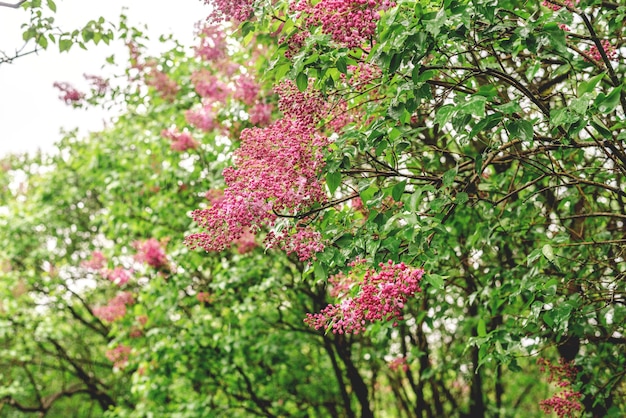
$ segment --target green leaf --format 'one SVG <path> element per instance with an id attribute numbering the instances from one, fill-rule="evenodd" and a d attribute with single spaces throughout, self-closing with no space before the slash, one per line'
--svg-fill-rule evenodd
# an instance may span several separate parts
<path id="1" fill-rule="evenodd" d="M 394 185 L 394 186 L 392 190 L 392 196 L 395 201 L 400 201 L 406 186 L 407 181 L 402 181 Z"/>
<path id="2" fill-rule="evenodd" d="M 60 39 L 59 42 L 59 51 L 62 52 L 69 51 L 73 45 L 73 41 L 69 39 Z"/>
<path id="3" fill-rule="evenodd" d="M 440 125 L 445 125 L 450 119 L 455 112 L 456 111 L 456 107 L 454 105 L 448 104 L 439 108 L 436 114 L 435 118 L 435 122 Z"/>
<path id="4" fill-rule="evenodd" d="M 458 205 L 463 205 L 468 202 L 469 198 L 468 194 L 464 192 L 461 192 L 456 195 L 456 200 L 455 200 Z"/>
<path id="5" fill-rule="evenodd" d="M 542 247 L 541 251 L 544 256 L 549 262 L 553 263 L 555 259 L 554 252 L 552 247 L 550 244 L 546 244 Z"/>
<path id="6" fill-rule="evenodd" d="M 341 173 L 338 171 L 336 171 L 331 173 L 327 173 L 326 178 L 327 185 L 331 194 L 333 194 L 337 189 L 341 183 Z"/>
<path id="7" fill-rule="evenodd" d="M 487 336 L 486 328 L 486 324 L 483 318 L 479 318 L 477 328 L 477 334 L 479 337 L 483 337 Z"/>
<path id="8" fill-rule="evenodd" d="M 297 75 L 296 80 L 296 84 L 299 90 L 302 92 L 306 90 L 308 86 L 308 79 L 307 75 L 303 72 L 302 72 Z"/>
<path id="9" fill-rule="evenodd" d="M 433 35 L 433 37 L 437 37 L 439 34 L 442 27 L 446 20 L 446 15 L 445 8 L 441 7 L 435 16 L 432 16 L 434 13 L 429 14 L 432 18 L 428 20 L 424 19 L 425 23 L 425 30 Z"/>
<path id="10" fill-rule="evenodd" d="M 439 275 L 435 274 L 428 274 L 424 276 L 424 281 L 433 288 L 437 289 L 438 290 L 442 290 L 444 287 L 444 276 Z"/>
<path id="11" fill-rule="evenodd" d="M 347 72 L 347 65 L 346 60 L 344 57 L 340 57 L 337 61 L 336 63 L 336 67 L 341 73 L 346 74 Z"/>
<path id="12" fill-rule="evenodd" d="M 532 141 L 534 132 L 532 123 L 528 121 L 524 120 L 514 120 L 504 123 L 507 129 L 512 140 L 513 139 L 519 139 L 523 141 Z"/>
<path id="13" fill-rule="evenodd" d="M 612 133 L 596 115 L 594 115 L 591 124 L 605 139 L 610 139 L 614 138 Z"/>
<path id="14" fill-rule="evenodd" d="M 511 101 L 501 105 L 495 106 L 495 110 L 496 109 L 506 115 L 512 114 L 514 113 L 518 113 L 522 111 L 521 107 L 517 101 Z"/>
<path id="15" fill-rule="evenodd" d="M 457 172 L 457 170 L 458 169 L 454 168 L 449 170 L 444 173 L 442 178 L 443 186 L 446 187 L 451 187 L 454 182 Z"/>
<path id="16" fill-rule="evenodd" d="M 595 89 L 597 85 L 604 77 L 606 73 L 602 73 L 593 77 L 586 81 L 581 82 L 578 86 L 577 90 L 578 92 L 578 96 L 582 96 L 586 93 L 592 93 Z"/>
<path id="17" fill-rule="evenodd" d="M 597 107 L 600 112 L 606 114 L 612 112 L 616 108 L 619 103 L 622 86 L 618 86 L 611 91 L 606 97 L 600 97 L 604 95 L 599 95 L 595 103 Z"/>
<path id="18" fill-rule="evenodd" d="M 46 49 L 48 45 L 48 39 L 44 36 L 42 36 L 38 38 L 37 43 L 40 46 L 44 49 Z"/>
<path id="19" fill-rule="evenodd" d="M 534 263 L 541 255 L 542 254 L 541 249 L 536 249 L 532 251 L 527 258 L 527 267 L 531 267 Z"/>
<path id="20" fill-rule="evenodd" d="M 462 112 L 473 115 L 481 118 L 485 116 L 485 107 L 486 97 L 479 95 L 473 95 L 469 101 L 461 105 L 459 109 Z"/>
<path id="21" fill-rule="evenodd" d="M 402 61 L 403 56 L 400 54 L 394 54 L 391 59 L 389 65 L 389 70 L 388 68 L 389 73 L 392 73 L 396 71 L 399 67 Z"/>
<path id="22" fill-rule="evenodd" d="M 57 9 L 55 2 L 52 0 L 47 0 L 47 4 L 50 10 L 56 13 Z"/>

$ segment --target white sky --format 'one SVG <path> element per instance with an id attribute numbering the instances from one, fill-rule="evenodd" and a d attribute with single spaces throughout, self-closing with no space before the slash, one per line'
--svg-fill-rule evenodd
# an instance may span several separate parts
<path id="1" fill-rule="evenodd" d="M 127 55 L 126 49 L 119 40 L 108 46 L 102 43 L 97 46 L 89 44 L 86 52 L 75 44 L 69 53 L 58 53 L 58 45 L 52 45 L 45 51 L 16 59 L 12 64 L 0 64 L 0 156 L 17 152 L 33 152 L 39 149 L 46 151 L 51 150 L 53 144 L 61 138 L 60 128 L 70 130 L 77 127 L 83 132 L 101 130 L 105 119 L 111 117 L 98 109 L 74 109 L 58 99 L 59 91 L 52 86 L 55 81 L 68 81 L 81 90 L 87 90 L 88 85 L 82 74 L 106 75 L 101 69 L 106 57 L 115 54 L 121 56 L 116 60 L 123 63 Z M 131 25 L 147 24 L 149 37 L 156 41 L 161 34 L 173 33 L 180 42 L 186 45 L 193 45 L 193 30 L 195 22 L 205 19 L 209 12 L 208 7 L 200 0 L 173 0 L 169 1 L 147 0 L 56 0 L 57 8 L 55 23 L 65 30 L 73 30 L 93 19 L 101 16 L 116 23 L 123 6 L 127 7 L 126 14 Z M 0 7 L 0 49 L 9 55 L 23 45 L 21 25 L 28 22 L 28 14 L 24 10 Z M 156 42 L 148 52 L 154 54 L 158 46 Z"/>

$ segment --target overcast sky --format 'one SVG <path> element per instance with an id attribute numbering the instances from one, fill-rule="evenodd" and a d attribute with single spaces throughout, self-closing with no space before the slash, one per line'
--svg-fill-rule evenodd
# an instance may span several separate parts
<path id="1" fill-rule="evenodd" d="M 69 53 L 59 53 L 57 45 L 51 45 L 48 51 L 19 58 L 11 64 L 0 64 L 0 156 L 12 152 L 33 152 L 40 148 L 45 151 L 51 149 L 53 144 L 61 138 L 60 128 L 69 130 L 78 127 L 83 132 L 96 131 L 102 128 L 104 120 L 111 116 L 98 109 L 91 110 L 73 109 L 58 99 L 59 92 L 52 86 L 55 81 L 66 81 L 86 90 L 87 85 L 82 74 L 103 74 L 101 68 L 106 57 L 115 54 L 126 57 L 126 49 L 119 41 L 111 46 L 89 44 L 87 52 L 75 45 Z M 156 0 L 56 0 L 57 10 L 55 23 L 64 29 L 74 29 L 90 20 L 102 16 L 116 23 L 123 6 L 127 7 L 126 14 L 131 25 L 147 24 L 151 38 L 156 40 L 160 34 L 173 33 L 184 45 L 192 45 L 194 23 L 205 18 L 209 12 L 201 0 L 160 1 Z M 0 7 L 0 49 L 9 55 L 22 46 L 21 24 L 28 22 L 28 13 L 22 10 Z"/>

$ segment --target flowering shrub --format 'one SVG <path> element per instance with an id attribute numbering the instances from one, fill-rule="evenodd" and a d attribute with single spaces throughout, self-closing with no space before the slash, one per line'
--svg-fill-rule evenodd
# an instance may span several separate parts
<path id="1" fill-rule="evenodd" d="M 131 347 L 123 345 L 118 345 L 113 349 L 106 352 L 106 356 L 110 361 L 114 363 L 114 367 L 118 369 L 124 369 L 128 363 L 128 359 L 132 349 Z"/>
<path id="2" fill-rule="evenodd" d="M 59 98 L 69 105 L 78 105 L 82 102 L 86 95 L 76 89 L 70 84 L 66 82 L 56 82 L 52 85 L 59 90 L 60 94 Z"/>
<path id="3" fill-rule="evenodd" d="M 114 298 L 109 301 L 107 305 L 100 307 L 93 308 L 93 312 L 96 317 L 108 322 L 113 322 L 125 316 L 126 314 L 126 309 L 127 305 L 132 305 L 134 302 L 134 298 L 130 292 L 122 292 L 117 294 Z"/>
<path id="4" fill-rule="evenodd" d="M 338 334 L 351 333 L 356 334 L 365 332 L 367 323 L 379 321 L 392 321 L 395 327 L 398 321 L 403 319 L 402 310 L 408 299 L 421 291 L 419 284 L 424 273 L 424 269 L 413 269 L 403 263 L 395 264 L 391 260 L 386 263 L 379 263 L 380 271 L 369 269 L 365 271 L 361 282 L 357 282 L 358 270 L 352 272 L 347 276 L 359 287 L 355 297 L 343 296 L 340 291 L 340 302 L 334 305 L 330 304 L 319 313 L 306 315 L 305 323 L 316 329 L 326 329 Z M 353 268 L 359 265 L 353 262 Z M 341 280 L 347 280 L 342 275 Z"/>
<path id="5" fill-rule="evenodd" d="M 387 0 L 322 0 L 313 5 L 309 0 L 302 0 L 291 3 L 292 9 L 300 15 L 305 15 L 306 26 L 321 26 L 324 33 L 328 34 L 339 44 L 351 48 L 356 48 L 371 40 L 376 30 L 376 24 L 380 17 L 379 12 L 394 6 L 394 3 Z"/>
<path id="6" fill-rule="evenodd" d="M 227 168 L 223 173 L 227 186 L 222 199 L 209 208 L 196 210 L 192 215 L 195 221 L 207 231 L 187 236 L 187 242 L 193 247 L 201 247 L 208 251 L 222 251 L 243 235 L 245 231 L 256 232 L 262 227 L 271 227 L 281 213 L 292 214 L 325 200 L 326 196 L 318 179 L 318 172 L 323 167 L 322 148 L 328 144 L 327 139 L 318 134 L 313 127 L 297 120 L 289 119 L 282 119 L 266 128 L 254 128 L 243 130 L 241 137 L 241 146 L 235 153 L 236 167 Z M 286 236 L 282 235 L 277 239 L 268 241 L 274 243 L 284 241 Z M 311 233 L 301 234 L 302 238 L 311 239 Z M 300 257 L 311 257 L 311 253 L 301 252 Z M 294 251 L 305 248 L 289 244 Z"/>
<path id="7" fill-rule="evenodd" d="M 163 137 L 172 141 L 171 145 L 171 149 L 175 151 L 182 152 L 192 149 L 196 149 L 199 145 L 192 137 L 189 132 L 180 132 L 175 128 L 168 128 L 170 129 L 165 129 L 160 133 Z M 204 123 L 204 121 L 199 121 L 196 119 L 193 119 L 199 123 Z M 205 125 L 201 125 L 208 128 L 208 123 Z"/>
<path id="8" fill-rule="evenodd" d="M 540 402 L 541 409 L 547 414 L 552 412 L 556 413 L 558 417 L 568 418 L 577 416 L 582 408 L 581 400 L 582 396 L 580 392 L 572 390 L 571 387 L 576 379 L 577 371 L 573 362 L 566 362 L 561 359 L 558 364 L 553 364 L 547 359 L 543 358 L 539 358 L 537 362 L 540 366 L 542 372 L 549 372 L 548 382 L 553 383 L 561 390 L 550 398 Z"/>
<path id="9" fill-rule="evenodd" d="M 158 270 L 168 268 L 168 263 L 166 255 L 161 243 L 157 239 L 151 238 L 144 241 L 136 241 L 133 245 L 137 251 L 135 258 L 137 261 L 145 263 Z"/>
<path id="10" fill-rule="evenodd" d="M 106 259 L 101 251 L 94 251 L 91 255 L 90 259 L 82 262 L 81 265 L 84 268 L 92 270 L 99 270 L 103 268 L 106 264 Z"/>
<path id="11" fill-rule="evenodd" d="M 103 276 L 115 284 L 121 286 L 125 284 L 129 281 L 132 276 L 132 272 L 123 268 L 118 266 L 112 270 L 104 269 L 102 272 Z"/>
<path id="12" fill-rule="evenodd" d="M 607 40 L 602 40 L 601 43 L 603 49 L 609 60 L 613 60 L 616 59 L 616 51 L 615 46 L 611 45 L 611 43 Z M 602 62 L 602 56 L 596 45 L 592 45 L 586 53 L 592 58 L 593 61 L 598 62 Z"/>

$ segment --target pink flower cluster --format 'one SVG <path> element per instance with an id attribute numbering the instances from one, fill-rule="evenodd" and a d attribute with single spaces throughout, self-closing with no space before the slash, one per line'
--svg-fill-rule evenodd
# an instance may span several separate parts
<path id="1" fill-rule="evenodd" d="M 287 44 L 287 50 L 285 53 L 285 58 L 291 59 L 300 51 L 305 43 L 306 39 L 310 37 L 311 35 L 309 31 L 302 31 L 294 34 L 287 38 L 284 37 L 279 40 L 279 44 Z"/>
<path id="2" fill-rule="evenodd" d="M 257 246 L 256 238 L 255 234 L 248 230 L 243 232 L 243 233 L 234 243 L 236 244 L 238 253 L 243 255 L 248 253 L 255 249 L 258 245 Z"/>
<path id="3" fill-rule="evenodd" d="M 100 76 L 94 75 L 83 74 L 84 78 L 91 84 L 92 88 L 97 94 L 101 95 L 105 93 L 109 87 L 109 81 Z"/>
<path id="4" fill-rule="evenodd" d="M 193 126 L 205 132 L 210 132 L 217 128 L 218 125 L 216 119 L 216 115 L 212 108 L 209 104 L 205 104 L 200 107 L 193 109 L 188 109 L 185 113 L 185 118 L 188 123 Z"/>
<path id="5" fill-rule="evenodd" d="M 608 59 L 612 60 L 616 59 L 616 50 L 615 46 L 611 45 L 608 40 L 602 40 L 601 43 L 603 49 L 606 54 Z M 592 45 L 586 53 L 592 58 L 593 61 L 598 62 L 602 62 L 602 56 L 596 45 Z M 585 56 L 585 60 L 588 61 L 588 60 Z"/>
<path id="6" fill-rule="evenodd" d="M 270 124 L 272 118 L 272 114 L 273 106 L 267 103 L 257 103 L 248 111 L 249 115 L 249 120 L 251 124 L 261 127 L 266 126 Z"/>
<path id="7" fill-rule="evenodd" d="M 571 390 L 564 390 L 550 398 L 540 402 L 540 406 L 543 412 L 547 414 L 554 412 L 556 413 L 558 417 L 574 417 L 577 412 L 581 410 L 582 406 L 580 402 L 582 395 L 580 392 L 575 392 Z"/>
<path id="8" fill-rule="evenodd" d="M 85 98 L 85 94 L 81 92 L 76 89 L 70 84 L 66 82 L 56 82 L 52 85 L 61 92 L 59 98 L 67 104 L 73 104 L 78 105 Z"/>
<path id="9" fill-rule="evenodd" d="M 107 305 L 100 307 L 93 308 L 93 314 L 100 319 L 108 322 L 112 322 L 125 316 L 126 312 L 126 306 L 134 304 L 134 298 L 130 292 L 121 292 L 112 299 L 111 299 Z"/>
<path id="10" fill-rule="evenodd" d="M 548 8 L 554 11 L 558 11 L 563 7 L 559 5 L 554 3 L 549 0 L 544 0 L 542 4 L 543 6 Z M 573 1 L 575 0 L 563 0 L 563 4 L 564 4 L 569 7 L 573 7 L 580 2 L 578 1 L 580 0 Z"/>
<path id="11" fill-rule="evenodd" d="M 145 263 L 158 270 L 168 268 L 168 263 L 165 252 L 160 242 L 153 238 L 143 241 L 136 241 L 133 245 L 137 252 L 135 256 L 136 261 Z"/>
<path id="12" fill-rule="evenodd" d="M 125 285 L 132 277 L 132 271 L 131 271 L 119 266 L 111 270 L 111 269 L 106 268 L 106 259 L 100 251 L 94 251 L 92 254 L 90 259 L 82 262 L 81 266 L 87 269 L 97 271 L 105 278 L 119 286 Z"/>
<path id="13" fill-rule="evenodd" d="M 253 128 L 244 130 L 241 135 L 242 146 L 235 152 L 235 167 L 226 168 L 223 173 L 227 186 L 223 198 L 207 209 L 196 210 L 192 214 L 195 221 L 203 228 L 209 231 L 187 236 L 187 242 L 192 248 L 201 247 L 208 251 L 223 251 L 248 231 L 255 233 L 263 226 L 272 226 L 277 218 L 279 212 L 293 213 L 309 207 L 315 203 L 324 201 L 326 196 L 316 175 L 324 163 L 321 150 L 328 145 L 328 140 L 317 133 L 312 126 L 295 119 L 282 119 L 265 128 Z"/>
<path id="14" fill-rule="evenodd" d="M 295 232 L 291 231 L 285 231 L 277 234 L 273 232 L 268 233 L 265 242 L 269 248 L 279 247 L 288 254 L 296 254 L 300 261 L 304 261 L 315 258 L 316 253 L 323 251 L 324 247 L 321 234 L 309 225 L 296 225 L 294 228 Z"/>
<path id="15" fill-rule="evenodd" d="M 206 61 L 214 61 L 223 58 L 226 52 L 226 36 L 222 27 L 216 24 L 202 24 L 199 22 L 196 26 L 196 35 L 200 40 L 200 44 L 194 48 L 196 56 Z"/>
<path id="16" fill-rule="evenodd" d="M 560 417 L 571 417 L 575 415 L 576 411 L 580 411 L 582 408 L 581 402 L 582 394 L 571 389 L 563 389 L 550 398 L 540 402 L 541 409 L 547 414 L 554 412 Z M 537 362 L 539 364 L 541 372 L 549 371 L 548 382 L 553 383 L 560 388 L 569 388 L 576 379 L 577 373 L 576 368 L 572 362 L 566 362 L 561 358 L 558 364 L 553 364 L 547 359 L 539 358 Z"/>
<path id="17" fill-rule="evenodd" d="M 247 20 L 253 12 L 253 8 L 254 0 L 205 0 L 205 3 L 210 5 L 213 9 L 213 10 L 207 19 L 210 22 L 214 23 L 223 21 L 230 18 L 236 22 L 242 22 Z"/>
<path id="18" fill-rule="evenodd" d="M 198 94 L 203 97 L 215 102 L 225 102 L 227 98 L 231 93 L 231 92 L 227 85 L 222 82 L 214 75 L 209 71 L 205 69 L 201 69 L 194 72 L 191 76 L 191 80 Z"/>
<path id="19" fill-rule="evenodd" d="M 196 296 L 197 300 L 201 303 L 205 303 L 207 304 L 212 302 L 213 300 L 213 298 L 211 294 L 207 292 L 198 292 Z"/>
<path id="20" fill-rule="evenodd" d="M 293 81 L 287 80 L 274 87 L 275 92 L 279 95 L 278 108 L 283 113 L 286 118 L 296 119 L 306 124 L 313 125 L 328 114 L 329 102 L 316 90 L 309 88 L 303 92 L 299 90 Z"/>
<path id="21" fill-rule="evenodd" d="M 380 18 L 380 11 L 393 7 L 396 4 L 388 0 L 322 0 L 313 5 L 310 0 L 300 0 L 291 4 L 291 9 L 298 13 L 298 17 L 306 14 L 306 26 L 321 26 L 324 33 L 328 34 L 339 44 L 351 48 L 356 48 L 371 40 L 375 34 L 377 22 Z"/>
<path id="22" fill-rule="evenodd" d="M 250 106 L 254 104 L 258 96 L 260 90 L 260 86 L 250 77 L 245 75 L 241 75 L 236 81 L 236 89 L 234 95 L 235 98 Z"/>
<path id="23" fill-rule="evenodd" d="M 190 149 L 196 149 L 199 145 L 192 137 L 189 132 L 179 132 L 177 128 L 173 128 L 165 129 L 160 133 L 163 137 L 172 141 L 171 145 L 171 149 L 175 151 L 182 152 L 186 151 Z"/>
<path id="24" fill-rule="evenodd" d="M 99 270 L 104 267 L 106 263 L 106 259 L 103 254 L 99 251 L 93 251 L 90 259 L 85 261 L 81 262 L 81 267 L 92 270 Z"/>
<path id="25" fill-rule="evenodd" d="M 389 362 L 388 363 L 389 369 L 393 371 L 398 371 L 399 369 L 403 371 L 403 372 L 407 372 L 409 370 L 409 366 L 408 366 L 406 357 L 404 357 L 400 356 L 400 357 L 395 358 Z"/>
<path id="26" fill-rule="evenodd" d="M 403 263 L 395 264 L 391 260 L 386 263 L 379 263 L 380 271 L 369 269 L 365 271 L 362 281 L 358 283 L 359 291 L 355 297 L 346 297 L 337 304 L 330 304 L 319 313 L 306 315 L 305 323 L 316 329 L 332 329 L 332 332 L 340 334 L 349 333 L 357 334 L 365 331 L 367 323 L 378 321 L 394 321 L 394 326 L 403 319 L 402 310 L 409 297 L 421 291 L 419 284 L 425 270 L 411 268 Z M 360 269 L 355 263 L 349 276 L 356 284 Z"/>
<path id="27" fill-rule="evenodd" d="M 152 69 L 146 78 L 146 85 L 151 86 L 157 90 L 160 94 L 162 98 L 168 101 L 172 101 L 174 100 L 179 89 L 178 84 L 167 75 L 163 72 L 153 67 Z"/>
<path id="28" fill-rule="evenodd" d="M 129 281 L 132 276 L 132 272 L 123 268 L 119 266 L 112 270 L 106 269 L 102 271 L 103 276 L 115 284 L 121 286 L 125 284 Z"/>
<path id="29" fill-rule="evenodd" d="M 129 356 L 131 352 L 131 347 L 126 346 L 122 345 L 119 345 L 113 349 L 106 352 L 105 354 L 107 358 L 110 361 L 114 363 L 114 367 L 119 369 L 123 369 L 127 365 Z"/>
<path id="30" fill-rule="evenodd" d="M 347 67 L 348 72 L 348 76 L 341 74 L 341 78 L 344 83 L 346 83 L 355 90 L 359 92 L 364 92 L 371 87 L 374 82 L 382 77 L 382 70 L 376 65 L 368 63 L 360 63 L 357 65 L 351 65 Z"/>

